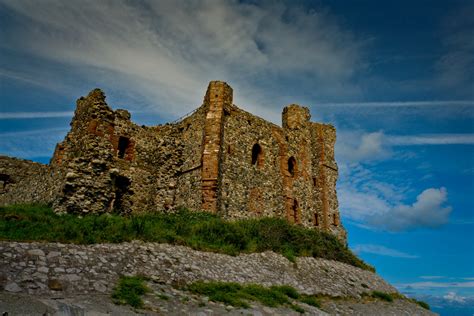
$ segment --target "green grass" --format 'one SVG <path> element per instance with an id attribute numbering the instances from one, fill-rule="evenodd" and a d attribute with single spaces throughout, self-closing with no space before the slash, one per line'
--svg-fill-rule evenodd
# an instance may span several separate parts
<path id="1" fill-rule="evenodd" d="M 430 308 L 429 304 L 423 301 L 418 300 L 413 298 L 410 298 L 409 300 L 417 304 L 423 308 L 429 310 L 430 310 Z"/>
<path id="2" fill-rule="evenodd" d="M 150 290 L 148 288 L 144 283 L 144 279 L 140 277 L 129 277 L 125 276 L 120 279 L 118 284 L 113 290 L 112 297 L 117 304 L 127 304 L 133 306 L 131 307 L 139 308 L 143 307 L 143 301 L 140 297 Z"/>
<path id="3" fill-rule="evenodd" d="M 168 295 L 158 293 L 156 296 L 160 299 L 163 300 L 169 300 L 169 296 L 166 296 Z"/>
<path id="4" fill-rule="evenodd" d="M 273 218 L 251 219 L 230 222 L 208 213 L 183 210 L 170 214 L 160 213 L 136 215 L 126 217 L 110 214 L 78 216 L 69 214 L 57 215 L 49 207 L 40 205 L 14 205 L 16 206 L 0 207 L 0 240 L 31 241 L 50 241 L 68 243 L 88 244 L 109 242 L 117 243 L 135 240 L 185 245 L 197 250 L 209 251 L 235 255 L 242 253 L 262 252 L 270 250 L 281 254 L 294 262 L 295 257 L 308 256 L 335 260 L 368 270 L 374 271 L 374 269 L 355 256 L 349 249 L 330 234 L 294 225 L 282 219 Z"/>
<path id="5" fill-rule="evenodd" d="M 305 295 L 300 298 L 300 301 L 306 304 L 319 308 L 321 307 L 321 303 L 315 298 L 317 297 Z"/>
<path id="6" fill-rule="evenodd" d="M 266 306 L 272 307 L 285 306 L 291 308 L 297 312 L 304 313 L 304 309 L 299 306 L 294 304 L 293 301 L 299 301 L 320 308 L 320 304 L 315 297 L 306 295 L 301 295 L 293 288 L 289 286 L 273 286 L 269 288 L 254 284 L 242 285 L 230 282 L 209 282 L 197 281 L 187 286 L 186 289 L 195 294 L 208 296 L 211 301 L 215 301 L 238 307 L 249 308 L 249 301 L 257 301 Z"/>
<path id="7" fill-rule="evenodd" d="M 371 294 L 372 297 L 375 298 L 383 300 L 389 302 L 393 302 L 394 299 L 392 295 L 388 293 L 377 291 L 372 291 Z"/>

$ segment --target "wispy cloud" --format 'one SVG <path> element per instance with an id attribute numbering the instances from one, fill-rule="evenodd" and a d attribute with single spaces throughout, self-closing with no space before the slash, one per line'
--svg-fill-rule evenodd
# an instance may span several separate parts
<path id="1" fill-rule="evenodd" d="M 393 135 L 387 134 L 382 131 L 372 132 L 341 130 L 338 134 L 339 140 L 336 144 L 336 150 L 337 160 L 343 163 L 366 162 L 385 159 L 389 158 L 394 151 L 394 147 L 407 146 L 434 145 L 474 145 L 474 134 L 431 134 Z"/>
<path id="2" fill-rule="evenodd" d="M 0 133 L 0 137 L 2 137 L 5 139 L 8 137 L 14 138 L 15 137 L 31 136 L 38 137 L 42 137 L 46 135 L 56 134 L 60 134 L 62 132 L 66 132 L 69 130 L 66 128 L 59 127 L 55 128 L 50 128 L 40 129 L 28 130 L 18 131 L 8 132 L 4 132 Z"/>
<path id="3" fill-rule="evenodd" d="M 446 277 L 443 276 L 421 276 L 418 278 L 431 280 L 434 279 L 442 279 Z"/>
<path id="4" fill-rule="evenodd" d="M 317 106 L 320 107 L 359 107 L 357 108 L 366 107 L 372 108 L 375 107 L 434 107 L 432 106 L 441 107 L 446 107 L 465 106 L 474 107 L 474 101 L 470 100 L 451 100 L 441 101 L 431 100 L 429 101 L 402 101 L 380 102 L 355 102 L 323 103 L 318 103 Z"/>
<path id="5" fill-rule="evenodd" d="M 448 193 L 445 187 L 437 188 L 433 187 L 424 189 L 418 194 L 412 203 L 408 197 L 414 193 L 409 179 L 402 179 L 378 172 L 372 170 L 372 167 L 359 162 L 347 163 L 342 162 L 340 166 L 341 181 L 338 186 L 339 205 L 341 213 L 346 220 L 350 220 L 362 227 L 378 230 L 399 231 L 423 227 L 437 227 L 447 223 L 453 208 L 448 203 Z"/>
<path id="6" fill-rule="evenodd" d="M 106 89 L 127 90 L 142 103 L 171 115 L 180 115 L 194 108 L 209 80 L 225 79 L 235 88 L 235 103 L 271 120 L 280 119 L 268 116 L 268 103 L 278 108 L 289 102 L 305 101 L 299 92 L 292 93 L 286 89 L 289 74 L 312 80 L 301 80 L 301 89 L 315 97 L 350 95 L 359 94 L 358 89 L 351 81 L 353 74 L 364 67 L 363 54 L 365 41 L 357 38 L 351 31 L 342 27 L 336 18 L 324 10 L 306 10 L 300 7 L 265 1 L 258 5 L 237 1 L 209 0 L 196 2 L 182 1 L 143 1 L 138 3 L 123 0 L 113 1 L 76 1 L 49 1 L 47 7 L 35 1 L 16 1 L 4 0 L 2 5 L 16 14 L 16 24 L 5 26 L 2 34 L 9 49 L 65 65 L 69 76 L 76 76 L 78 82 L 94 82 Z M 51 66 L 44 74 L 50 77 L 55 68 Z M 29 65 L 21 71 L 28 72 L 37 65 Z M 30 77 L 22 75 L 17 80 L 23 80 Z M 287 91 L 276 95 L 272 91 Z M 36 69 L 35 77 L 42 73 Z"/>
<path id="7" fill-rule="evenodd" d="M 5 155 L 17 157 L 27 158 L 27 159 L 35 157 L 51 157 L 55 147 L 58 142 L 62 141 L 68 129 L 64 128 L 49 128 L 47 129 L 40 129 L 0 133 L 0 155 Z"/>
<path id="8" fill-rule="evenodd" d="M 370 133 L 363 133 L 359 131 L 339 131 L 339 140 L 336 144 L 336 153 L 339 161 L 348 162 L 353 162 L 377 160 L 387 158 L 391 152 L 390 148 L 386 145 L 384 133 L 382 131 Z"/>
<path id="9" fill-rule="evenodd" d="M 70 111 L 61 111 L 57 112 L 0 112 L 0 120 L 3 119 L 33 119 L 54 118 L 58 118 L 67 117 L 71 118 L 73 116 L 74 112 Z"/>
<path id="10" fill-rule="evenodd" d="M 474 10 L 474 5 L 469 1 L 456 10 L 446 15 L 443 25 L 443 31 L 440 37 L 442 41 L 444 52 L 439 58 L 434 66 L 435 72 L 435 81 L 438 86 L 445 89 L 450 89 L 450 94 L 456 94 L 470 97 L 474 97 L 474 82 L 473 78 L 474 60 L 474 42 L 472 39 L 474 36 L 474 30 L 472 26 L 474 22 L 474 16 L 472 13 Z"/>
<path id="11" fill-rule="evenodd" d="M 385 137 L 386 141 L 391 145 L 396 146 L 425 145 L 470 145 L 474 144 L 474 134 L 431 134 L 427 135 L 413 135 L 401 136 L 389 135 Z"/>
<path id="12" fill-rule="evenodd" d="M 399 288 L 409 288 L 416 289 L 437 288 L 474 288 L 474 282 L 441 282 L 426 281 L 422 282 L 404 283 L 394 284 Z"/>
<path id="13" fill-rule="evenodd" d="M 354 252 L 359 253 L 367 253 L 379 255 L 399 258 L 403 258 L 412 259 L 419 258 L 419 256 L 411 254 L 406 253 L 398 250 L 389 248 L 381 245 L 371 244 L 361 244 L 357 245 L 353 248 Z"/>

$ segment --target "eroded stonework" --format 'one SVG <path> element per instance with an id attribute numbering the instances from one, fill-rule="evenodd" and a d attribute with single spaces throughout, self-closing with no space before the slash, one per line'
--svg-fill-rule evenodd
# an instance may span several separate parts
<path id="1" fill-rule="evenodd" d="M 131 213 L 171 211 L 182 206 L 194 210 L 205 210 L 230 219 L 253 218 L 267 216 L 284 218 L 293 223 L 330 232 L 345 242 L 346 233 L 340 221 L 336 189 L 338 170 L 334 155 L 336 132 L 332 125 L 310 122 L 310 109 L 293 104 L 284 108 L 281 127 L 248 113 L 233 104 L 233 90 L 224 82 L 214 81 L 209 84 L 202 106 L 179 122 L 151 127 L 139 126 L 131 122 L 129 113 L 123 109 L 114 111 L 106 104 L 103 92 L 97 88 L 78 100 L 70 131 L 63 142 L 59 143 L 49 165 L 43 165 L 0 156 L 0 205 L 29 202 L 51 202 L 55 211 L 80 214 L 112 212 L 124 214 Z"/>

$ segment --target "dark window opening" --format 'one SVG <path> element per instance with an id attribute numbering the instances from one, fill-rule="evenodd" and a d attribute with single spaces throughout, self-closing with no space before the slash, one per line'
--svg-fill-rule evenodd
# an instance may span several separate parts
<path id="1" fill-rule="evenodd" d="M 292 176 L 294 177 L 296 173 L 296 160 L 293 156 L 289 158 L 288 163 L 288 170 L 291 175 Z"/>
<path id="2" fill-rule="evenodd" d="M 252 165 L 257 165 L 255 166 L 261 167 L 263 163 L 263 151 L 260 145 L 259 144 L 255 144 L 252 149 L 252 162 L 251 160 Z"/>
<path id="3" fill-rule="evenodd" d="M 315 213 L 314 216 L 314 226 L 317 226 L 315 227 L 319 226 L 319 218 L 318 213 Z"/>
<path id="4" fill-rule="evenodd" d="M 317 187 L 317 178 L 315 177 L 313 177 L 313 186 L 316 187 Z"/>
<path id="5" fill-rule="evenodd" d="M 115 198 L 113 206 L 114 211 L 120 213 L 128 211 L 128 210 L 124 209 L 126 208 L 126 202 L 124 198 L 127 193 L 129 193 L 129 188 L 131 183 L 130 179 L 124 176 L 120 176 L 115 177 L 114 181 L 115 193 Z"/>
<path id="6" fill-rule="evenodd" d="M 123 159 L 130 144 L 130 139 L 126 137 L 122 136 L 119 137 L 118 148 L 118 158 L 119 158 Z"/>
<path id="7" fill-rule="evenodd" d="M 10 176 L 11 175 L 5 174 L 0 174 L 0 181 L 2 184 L 2 190 L 5 190 L 7 186 L 7 184 L 9 184 L 13 182 Z"/>

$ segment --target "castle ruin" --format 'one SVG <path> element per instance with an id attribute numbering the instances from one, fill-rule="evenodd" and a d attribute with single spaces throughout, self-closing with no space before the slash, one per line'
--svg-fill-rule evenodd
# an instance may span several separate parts
<path id="1" fill-rule="evenodd" d="M 106 103 L 104 93 L 97 88 L 78 100 L 70 131 L 63 142 L 58 144 L 49 165 L 7 157 L 0 157 L 0 205 L 37 202 L 52 204 L 55 211 L 79 214 L 112 212 L 121 214 L 171 211 L 182 206 L 194 210 L 202 210 L 217 214 L 228 219 L 257 218 L 266 216 L 284 218 L 293 223 L 330 232 L 345 242 L 346 232 L 341 224 L 336 189 L 338 170 L 334 155 L 336 132 L 332 125 L 310 122 L 310 109 L 293 104 L 284 108 L 281 127 L 251 114 L 233 105 L 233 89 L 224 82 L 213 81 L 209 84 L 202 106 L 179 122 L 151 127 L 137 125 L 131 122 L 129 112 L 122 110 L 113 111 Z"/>

